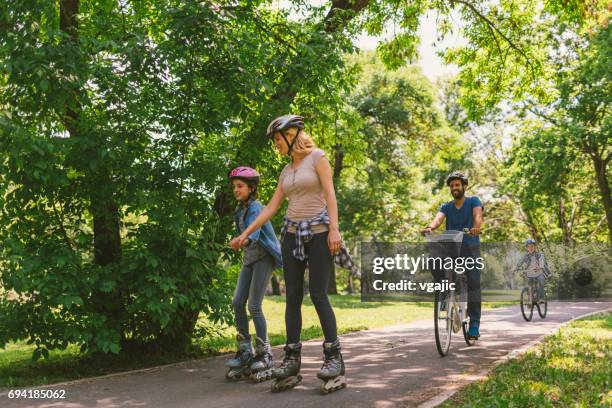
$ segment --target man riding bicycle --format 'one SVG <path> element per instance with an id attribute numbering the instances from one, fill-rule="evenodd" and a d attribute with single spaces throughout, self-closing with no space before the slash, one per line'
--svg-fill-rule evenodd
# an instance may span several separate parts
<path id="1" fill-rule="evenodd" d="M 446 182 L 454 199 L 443 204 L 433 221 L 422 232 L 426 235 L 439 227 L 446 218 L 446 230 L 455 230 L 462 231 L 468 228 L 469 234 L 464 234 L 461 248 L 460 257 L 476 259 L 480 257 L 480 240 L 479 236 L 483 220 L 483 205 L 480 199 L 475 196 L 465 197 L 465 191 L 468 184 L 468 179 L 462 172 L 454 171 L 447 177 Z M 468 302 L 467 313 L 470 319 L 468 339 L 478 339 L 481 313 L 480 269 L 474 267 L 466 269 L 468 292 Z M 436 280 L 440 281 L 440 276 L 436 274 Z"/>
<path id="2" fill-rule="evenodd" d="M 527 279 L 533 279 L 537 280 L 538 286 L 538 298 L 540 303 L 544 303 L 544 291 L 545 279 L 550 275 L 550 271 L 547 262 L 543 253 L 537 251 L 537 242 L 532 239 L 528 239 L 525 244 L 527 252 L 519 262 L 516 267 L 514 273 L 518 272 L 520 269 L 524 269 Z"/>

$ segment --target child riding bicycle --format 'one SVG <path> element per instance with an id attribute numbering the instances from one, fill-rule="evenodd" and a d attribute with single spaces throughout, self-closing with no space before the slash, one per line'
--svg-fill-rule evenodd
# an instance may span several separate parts
<path id="1" fill-rule="evenodd" d="M 525 243 L 525 245 L 527 252 L 518 263 L 513 273 L 515 273 L 522 269 L 523 270 L 523 274 L 528 280 L 536 280 L 538 285 L 538 298 L 540 303 L 544 303 L 544 293 L 545 279 L 550 276 L 550 271 L 545 257 L 543 253 L 537 251 L 537 242 L 533 239 L 528 239 Z"/>

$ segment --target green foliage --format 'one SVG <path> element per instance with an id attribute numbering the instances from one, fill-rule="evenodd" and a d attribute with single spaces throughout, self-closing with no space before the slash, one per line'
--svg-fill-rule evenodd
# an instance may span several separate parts
<path id="1" fill-rule="evenodd" d="M 511 0 L 471 7 L 467 2 L 383 1 L 333 2 L 332 9 L 292 2 L 304 18 L 297 19 L 263 1 L 192 2 L 175 0 L 120 1 L 7 0 L 0 8 L 0 345 L 25 339 L 35 345 L 34 358 L 46 357 L 47 350 L 77 344 L 82 351 L 116 353 L 148 344 L 152 349 L 187 346 L 201 310 L 214 322 L 230 323 L 231 267 L 238 259 L 225 245 L 233 226 L 230 217 L 232 205 L 226 178 L 229 167 L 250 164 L 262 172 L 261 199 L 269 198 L 283 163 L 261 136 L 271 117 L 291 111 L 305 114 L 309 130 L 333 162 L 341 207 L 341 227 L 351 241 L 374 235 L 386 239 L 404 238 L 415 232 L 448 196 L 442 181 L 451 169 L 472 169 L 471 143 L 464 135 L 473 120 L 481 120 L 500 106 L 526 96 L 549 109 L 562 104 L 557 127 L 529 123 L 508 164 L 512 171 L 506 192 L 519 198 L 530 216 L 548 224 L 561 197 L 566 201 L 578 194 L 583 224 L 571 228 L 585 240 L 602 212 L 587 191 L 593 187 L 583 157 L 600 151 L 604 164 L 609 156 L 609 30 L 603 29 L 601 1 L 589 9 L 579 2 L 547 3 Z M 452 30 L 451 11 L 463 12 L 468 47 L 447 52 L 447 58 L 463 68 L 458 82 L 448 85 L 443 115 L 434 88 L 416 68 L 402 67 L 416 56 L 419 19 L 429 10 L 438 10 L 441 36 Z M 383 34 L 392 25 L 395 35 L 378 46 L 379 63 L 371 54 L 346 61 L 357 33 Z M 564 54 L 549 52 L 565 40 L 562 30 L 569 28 L 580 40 L 562 77 L 555 74 Z M 567 235 L 567 223 L 561 222 L 557 236 Z M 546 163 L 561 157 L 568 159 L 547 167 Z"/>
<path id="2" fill-rule="evenodd" d="M 432 184 L 437 189 L 442 185 L 450 169 L 467 167 L 466 145 L 457 132 L 449 127 L 436 106 L 437 98 L 434 87 L 416 67 L 407 67 L 394 71 L 386 70 L 373 54 L 365 54 L 351 61 L 358 64 L 361 69 L 359 85 L 346 99 L 346 106 L 338 123 L 333 146 L 334 152 L 342 151 L 341 161 L 336 163 L 340 175 L 337 181 L 339 199 L 342 204 L 341 219 L 342 232 L 351 240 L 369 239 L 373 237 L 384 240 L 407 239 L 417 228 L 412 221 L 417 212 L 421 218 L 431 217 L 417 203 L 431 201 L 431 195 L 420 183 Z"/>
<path id="3" fill-rule="evenodd" d="M 221 3 L 167 1 L 128 2 L 82 2 L 71 26 L 60 26 L 60 10 L 67 2 L 5 1 L 0 9 L 0 209 L 0 263 L 4 293 L 0 299 L 0 345 L 24 339 L 36 345 L 35 358 L 73 342 L 90 353 L 114 353 L 118 351 L 185 347 L 201 310 L 214 322 L 231 322 L 231 284 L 224 268 L 233 259 L 225 244 L 233 225 L 226 212 L 216 206 L 227 189 L 226 173 L 233 164 L 256 164 L 259 169 L 277 169 L 281 163 L 258 135 L 271 114 L 270 105 L 284 112 L 290 108 L 267 102 L 276 95 L 291 91 L 288 84 L 301 90 L 296 102 L 303 110 L 318 104 L 317 96 L 336 95 L 344 83 L 340 47 L 349 44 L 319 30 L 315 22 L 283 30 L 289 23 L 284 13 L 261 7 L 259 2 Z M 263 196 L 269 195 L 272 184 L 263 183 Z"/>
<path id="4" fill-rule="evenodd" d="M 518 200 L 530 219 L 533 228 L 540 229 L 539 233 L 545 239 L 561 240 L 565 242 L 594 240 L 601 241 L 612 239 L 612 199 L 610 195 L 610 173 L 609 163 L 612 156 L 611 98 L 612 84 L 608 64 L 611 54 L 610 28 L 603 28 L 592 38 L 573 35 L 566 33 L 564 45 L 575 52 L 566 54 L 555 61 L 557 72 L 553 94 L 557 95 L 547 107 L 533 109 L 539 116 L 521 120 L 518 126 L 519 139 L 509 157 L 504 191 Z M 545 231 L 551 223 L 558 226 L 558 230 Z"/>

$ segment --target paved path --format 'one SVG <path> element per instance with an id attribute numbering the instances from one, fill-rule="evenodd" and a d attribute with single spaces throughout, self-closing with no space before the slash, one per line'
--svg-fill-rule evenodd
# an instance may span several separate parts
<path id="1" fill-rule="evenodd" d="M 68 407 L 73 408 L 96 407 L 199 407 L 213 408 L 244 407 L 335 407 L 413 407 L 436 396 L 447 389 L 449 384 L 458 385 L 469 381 L 469 375 L 479 372 L 514 350 L 544 335 L 570 319 L 593 312 L 612 308 L 612 302 L 592 302 L 588 303 L 550 303 L 547 319 L 542 320 L 535 314 L 532 322 L 526 322 L 521 318 L 519 305 L 483 311 L 481 339 L 474 347 L 467 347 L 460 336 L 454 337 L 450 354 L 444 358 L 439 357 L 435 347 L 432 321 L 420 321 L 406 325 L 342 335 L 343 354 L 347 365 L 348 388 L 325 396 L 319 394 L 319 381 L 315 375 L 321 364 L 322 352 L 320 341 L 304 342 L 302 368 L 303 382 L 294 389 L 276 395 L 269 392 L 270 382 L 255 384 L 245 381 L 229 384 L 224 378 L 224 356 L 189 362 L 148 371 L 89 380 L 51 388 L 65 389 L 67 398 L 63 400 L 10 400 L 0 393 L 0 406 L 4 408 L 23 407 Z M 277 359 L 281 357 L 282 350 L 275 347 L 274 354 Z"/>

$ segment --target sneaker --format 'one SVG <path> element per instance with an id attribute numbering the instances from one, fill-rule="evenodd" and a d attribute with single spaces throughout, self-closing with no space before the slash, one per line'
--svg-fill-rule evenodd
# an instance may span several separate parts
<path id="1" fill-rule="evenodd" d="M 468 331 L 468 338 L 471 339 L 478 339 L 479 337 L 479 328 L 475 326 L 471 326 Z"/>

